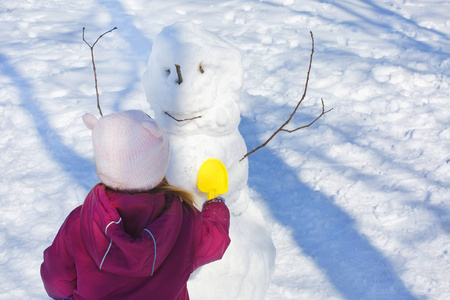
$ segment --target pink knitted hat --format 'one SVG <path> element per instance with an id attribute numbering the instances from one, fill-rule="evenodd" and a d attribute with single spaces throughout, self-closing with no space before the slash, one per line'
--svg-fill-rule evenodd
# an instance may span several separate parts
<path id="1" fill-rule="evenodd" d="M 142 192 L 152 189 L 160 183 L 165 175 L 169 160 L 169 142 L 165 133 L 158 123 L 142 111 L 138 110 L 129 110 L 107 115 L 98 120 L 92 115 L 87 113 L 82 117 L 85 124 L 92 132 L 95 162 L 98 175 L 101 181 L 107 186 L 116 190 L 134 192 Z"/>

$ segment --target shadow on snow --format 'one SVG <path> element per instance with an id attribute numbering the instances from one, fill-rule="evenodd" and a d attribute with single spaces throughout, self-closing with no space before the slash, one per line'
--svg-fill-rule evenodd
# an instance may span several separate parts
<path id="1" fill-rule="evenodd" d="M 355 221 L 336 205 L 332 199 L 312 189 L 298 179 L 296 171 L 287 165 L 266 147 L 249 156 L 249 186 L 257 191 L 264 199 L 274 217 L 282 224 L 292 229 L 295 240 L 304 253 L 314 260 L 315 264 L 326 273 L 330 281 L 341 294 L 347 299 L 415 299 L 398 276 L 389 262 L 355 227 Z M 261 144 L 257 137 L 258 129 L 253 121 L 243 118 L 240 126 L 240 130 L 249 146 Z"/>
<path id="2" fill-rule="evenodd" d="M 64 171 L 76 181 L 79 185 L 88 190 L 97 182 L 95 167 L 93 161 L 88 160 L 81 157 L 72 149 L 64 144 L 60 135 L 54 130 L 50 124 L 46 113 L 41 108 L 37 100 L 34 96 L 33 87 L 23 75 L 10 64 L 4 55 L 0 54 L 0 70 L 5 76 L 10 77 L 12 82 L 16 87 L 19 93 L 20 103 L 20 107 L 29 113 L 32 118 L 41 139 L 48 153 L 61 167 Z"/>

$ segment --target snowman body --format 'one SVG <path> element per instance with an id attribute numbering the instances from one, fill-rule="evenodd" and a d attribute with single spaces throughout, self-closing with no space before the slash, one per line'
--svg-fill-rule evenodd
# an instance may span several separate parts
<path id="1" fill-rule="evenodd" d="M 164 28 L 155 38 L 147 69 L 143 77 L 144 86 L 148 100 L 157 120 L 166 131 L 170 142 L 170 163 L 166 176 L 170 183 L 183 187 L 193 193 L 199 206 L 206 200 L 206 196 L 197 189 L 197 177 L 200 166 L 206 159 L 215 158 L 223 162 L 228 171 L 229 181 L 229 191 L 224 195 L 231 214 L 230 236 L 231 243 L 222 260 L 206 265 L 195 272 L 188 281 L 190 296 L 195 299 L 263 299 L 269 283 L 274 266 L 275 252 L 270 233 L 264 221 L 261 210 L 250 198 L 247 184 L 248 174 L 248 159 L 240 160 L 247 151 L 245 142 L 238 128 L 240 120 L 239 98 L 243 82 L 243 68 L 239 51 L 229 44 L 204 28 L 191 22 L 180 22 Z"/>

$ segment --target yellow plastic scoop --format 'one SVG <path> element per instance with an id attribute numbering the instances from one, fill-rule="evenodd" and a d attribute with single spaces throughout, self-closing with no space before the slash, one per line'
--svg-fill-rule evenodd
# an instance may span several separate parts
<path id="1" fill-rule="evenodd" d="M 201 166 L 199 170 L 197 186 L 201 192 L 207 193 L 207 200 L 213 199 L 220 194 L 225 194 L 228 190 L 228 176 L 227 169 L 221 161 L 217 159 L 207 159 Z"/>

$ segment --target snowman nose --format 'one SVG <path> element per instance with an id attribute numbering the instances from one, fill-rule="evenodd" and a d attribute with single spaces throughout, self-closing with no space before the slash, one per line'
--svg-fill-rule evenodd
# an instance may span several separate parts
<path id="1" fill-rule="evenodd" d="M 181 69 L 180 65 L 176 64 L 174 64 L 176 68 L 178 79 L 177 83 L 180 85 L 183 81 L 182 72 L 181 74 Z M 199 65 L 199 69 L 200 73 L 204 74 L 204 68 L 203 70 L 202 62 L 200 62 Z M 170 69 L 168 69 L 165 71 L 170 73 Z"/>
<path id="2" fill-rule="evenodd" d="M 178 82 L 176 82 L 180 85 L 183 81 L 182 75 L 181 73 L 181 69 L 180 65 L 176 64 L 175 65 L 178 77 Z"/>

